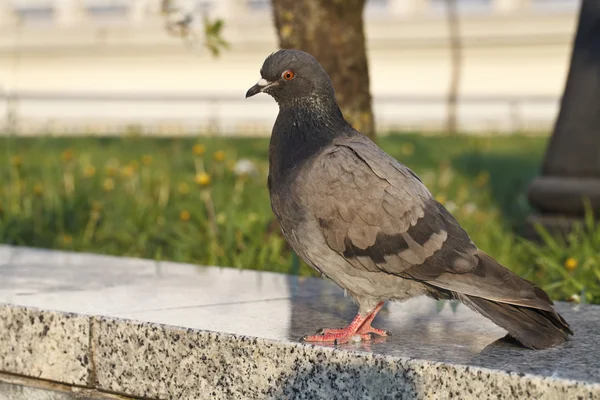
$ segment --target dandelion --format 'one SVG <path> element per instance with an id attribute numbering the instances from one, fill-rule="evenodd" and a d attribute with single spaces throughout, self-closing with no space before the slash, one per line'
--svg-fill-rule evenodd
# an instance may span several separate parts
<path id="1" fill-rule="evenodd" d="M 581 303 L 581 299 L 579 295 L 577 294 L 573 294 L 566 300 L 569 302 L 577 303 L 577 304 Z"/>
<path id="2" fill-rule="evenodd" d="M 182 210 L 184 211 L 181 211 L 179 216 L 181 221 L 189 221 L 191 216 L 189 211 L 186 210 Z"/>
<path id="3" fill-rule="evenodd" d="M 205 173 L 201 173 L 197 175 L 196 174 L 195 181 L 196 183 L 201 186 L 207 186 L 211 183 L 211 179 L 209 174 Z"/>
<path id="4" fill-rule="evenodd" d="M 401 151 L 403 155 L 410 156 L 414 154 L 414 144 L 412 143 L 406 143 L 401 147 Z"/>
<path id="5" fill-rule="evenodd" d="M 458 208 L 455 202 L 451 201 L 448 201 L 445 205 L 446 209 L 451 213 L 455 212 L 457 209 Z"/>
<path id="6" fill-rule="evenodd" d="M 142 161 L 143 165 L 148 166 L 152 163 L 152 156 L 150 155 L 145 155 L 142 157 Z"/>
<path id="7" fill-rule="evenodd" d="M 13 167 L 20 167 L 22 164 L 22 160 L 20 156 L 16 155 L 11 157 L 11 163 Z"/>
<path id="8" fill-rule="evenodd" d="M 121 176 L 125 178 L 130 178 L 135 172 L 135 167 L 131 165 L 126 165 L 121 172 Z"/>
<path id="9" fill-rule="evenodd" d="M 578 261 L 575 259 L 570 257 L 565 260 L 564 265 L 567 270 L 572 271 L 576 269 L 578 265 Z"/>
<path id="10" fill-rule="evenodd" d="M 250 160 L 246 159 L 240 159 L 240 160 L 236 162 L 233 168 L 234 172 L 237 176 L 244 176 L 254 174 L 258 171 L 256 167 Z"/>
<path id="11" fill-rule="evenodd" d="M 61 153 L 61 156 L 60 156 L 63 162 L 68 162 L 72 160 L 73 158 L 73 153 L 72 149 L 67 149 Z"/>
<path id="12" fill-rule="evenodd" d="M 63 234 L 62 238 L 63 244 L 68 245 L 72 243 L 73 239 L 71 235 L 67 234 Z"/>
<path id="13" fill-rule="evenodd" d="M 197 144 L 193 146 L 192 150 L 194 155 L 201 156 L 205 154 L 205 148 L 204 146 L 200 144 Z"/>
<path id="14" fill-rule="evenodd" d="M 225 159 L 225 152 L 221 150 L 217 151 L 216 151 L 213 156 L 215 161 L 220 162 L 224 161 Z"/>
<path id="15" fill-rule="evenodd" d="M 36 183 L 33 188 L 34 194 L 38 196 L 42 195 L 43 193 L 43 185 L 39 183 Z"/>
<path id="16" fill-rule="evenodd" d="M 92 165 L 86 165 L 83 171 L 83 173 L 84 177 L 89 178 L 93 177 L 94 176 L 96 172 L 96 168 Z"/>
<path id="17" fill-rule="evenodd" d="M 115 188 L 115 184 L 113 179 L 111 178 L 106 178 L 103 183 L 103 186 L 104 190 L 108 192 L 113 190 Z"/>

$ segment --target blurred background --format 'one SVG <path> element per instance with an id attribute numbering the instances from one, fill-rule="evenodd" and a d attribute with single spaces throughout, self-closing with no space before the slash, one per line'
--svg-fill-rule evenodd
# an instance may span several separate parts
<path id="1" fill-rule="evenodd" d="M 287 272 L 309 276 L 314 273 L 291 253 L 272 218 L 266 186 L 268 139 L 278 105 L 266 95 L 244 100 L 245 91 L 260 78 L 259 71 L 265 57 L 280 47 L 300 47 L 313 53 L 331 74 L 344 113 L 355 126 L 376 139 L 385 150 L 417 172 L 437 198 L 456 216 L 480 247 L 523 276 L 539 283 L 557 299 L 598 301 L 600 234 L 574 235 L 561 242 L 546 234 L 542 243 L 522 238 L 525 219 L 532 212 L 526 188 L 538 173 L 558 113 L 569 67 L 581 1 L 573 0 L 350 0 L 341 6 L 322 5 L 313 13 L 300 2 L 280 0 L 3 0 L 0 7 L 0 242 L 4 243 Z"/>
<path id="2" fill-rule="evenodd" d="M 134 127 L 147 134 L 195 134 L 206 131 L 227 135 L 268 135 L 277 110 L 276 105 L 265 97 L 246 103 L 243 98 L 244 89 L 257 80 L 262 60 L 279 46 L 270 0 L 235 0 L 171 1 L 176 18 L 191 18 L 189 37 L 183 39 L 168 33 L 164 27 L 167 21 L 161 0 L 4 0 L 0 10 L 0 87 L 4 98 L 0 106 L 3 123 L 10 115 L 19 134 L 53 133 L 58 134 L 120 134 Z M 456 0 L 460 21 L 461 53 L 458 116 L 460 131 L 469 133 L 548 132 L 554 122 L 568 69 L 571 44 L 576 26 L 579 0 Z M 451 33 L 447 20 L 447 0 L 372 0 L 365 2 L 364 19 L 373 106 L 379 133 L 403 130 L 438 131 L 445 129 L 445 104 L 452 77 Z M 204 44 L 205 18 L 224 20 L 219 36 L 229 45 L 215 58 Z"/>

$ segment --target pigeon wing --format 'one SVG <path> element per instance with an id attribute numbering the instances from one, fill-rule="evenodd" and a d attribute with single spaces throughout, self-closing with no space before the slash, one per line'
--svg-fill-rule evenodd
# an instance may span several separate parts
<path id="1" fill-rule="evenodd" d="M 332 145 L 315 159 L 305 182 L 307 207 L 313 212 L 323 235 L 329 247 L 345 257 L 353 266 L 375 272 L 380 271 L 426 281 L 431 280 L 447 272 L 465 273 L 474 269 L 478 263 L 476 247 L 454 219 L 431 195 L 424 185 L 412 171 L 385 153 L 366 137 L 352 137 L 335 140 Z"/>

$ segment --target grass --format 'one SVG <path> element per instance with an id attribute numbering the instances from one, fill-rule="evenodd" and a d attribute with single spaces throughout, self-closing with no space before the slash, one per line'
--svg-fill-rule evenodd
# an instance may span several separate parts
<path id="1" fill-rule="evenodd" d="M 194 138 L 157 139 L 133 137 L 119 138 L 22 138 L 8 137 L 0 139 L 0 243 L 219 265 L 312 275 L 314 271 L 302 263 L 296 264 L 272 216 L 266 186 L 268 139 Z M 546 144 L 546 138 L 521 136 L 481 137 L 466 136 L 450 137 L 410 135 L 392 135 L 380 138 L 379 143 L 385 150 L 414 170 L 434 194 L 457 218 L 479 247 L 522 276 L 538 283 L 556 299 L 572 298 L 584 302 L 600 302 L 600 227 L 595 227 L 593 217 L 563 244 L 547 235 L 544 246 L 522 240 L 518 234 L 530 209 L 526 197 L 527 184 L 537 173 Z"/>

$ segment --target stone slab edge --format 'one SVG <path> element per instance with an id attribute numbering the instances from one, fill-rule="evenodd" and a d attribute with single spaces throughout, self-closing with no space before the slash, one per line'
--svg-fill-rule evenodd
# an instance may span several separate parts
<path id="1" fill-rule="evenodd" d="M 0 400 L 74 400 L 79 399 L 94 400 L 98 399 L 111 400 L 129 400 L 133 398 L 82 387 L 62 384 L 54 382 L 3 373 L 0 372 Z"/>
<path id="2" fill-rule="evenodd" d="M 88 385 L 91 381 L 90 344 L 90 317 L 69 313 L 51 311 L 0 303 L 0 372 L 5 372 L 82 386 Z"/>
<path id="3" fill-rule="evenodd" d="M 230 334 L 204 331 L 112 318 L 94 318 L 92 331 L 95 355 L 97 387 L 104 390 L 143 397 L 166 399 L 357 399 L 405 398 L 414 399 L 487 399 L 518 398 L 553 399 L 600 398 L 600 385 L 594 384 L 443 363 L 400 358 L 298 343 L 262 339 Z"/>
<path id="4" fill-rule="evenodd" d="M 438 399 L 453 398 L 480 400 L 506 398 L 564 399 L 569 398 L 600 399 L 600 384 L 595 384 L 422 360 L 401 358 L 299 343 L 263 339 L 224 333 L 204 331 L 116 318 L 70 314 L 4 304 L 0 304 L 0 371 L 126 396 L 157 399 L 300 399 L 323 398 L 331 399 L 390 398 Z"/>

